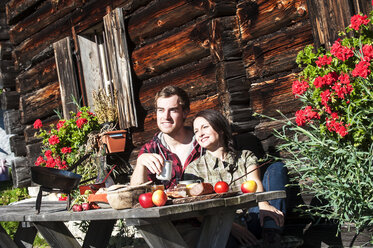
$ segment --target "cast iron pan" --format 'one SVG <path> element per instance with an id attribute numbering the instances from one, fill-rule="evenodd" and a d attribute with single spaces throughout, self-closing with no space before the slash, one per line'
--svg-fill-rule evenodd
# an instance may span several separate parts
<path id="1" fill-rule="evenodd" d="M 60 170 L 53 168 L 34 166 L 30 168 L 31 170 L 32 181 L 46 188 L 53 189 L 58 189 L 66 193 L 70 193 L 71 190 L 78 186 L 80 180 L 82 176 L 69 171 L 64 170 Z"/>

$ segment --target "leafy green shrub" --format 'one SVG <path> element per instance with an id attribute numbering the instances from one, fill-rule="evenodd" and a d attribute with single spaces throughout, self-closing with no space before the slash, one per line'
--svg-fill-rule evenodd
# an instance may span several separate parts
<path id="1" fill-rule="evenodd" d="M 299 79 L 293 83 L 293 93 L 303 104 L 303 108 L 296 112 L 295 123 L 287 119 L 282 130 L 276 131 L 275 135 L 283 142 L 277 147 L 287 156 L 284 160 L 288 168 L 296 172 L 295 180 L 302 182 L 301 187 L 311 192 L 319 199 L 326 203 L 322 206 L 313 206 L 306 210 L 316 216 L 338 221 L 339 225 L 346 223 L 356 223 L 357 233 L 373 225 L 373 125 L 373 94 L 372 90 L 373 82 L 373 43 L 372 12 L 370 17 L 358 15 L 352 17 L 350 26 L 346 28 L 346 33 L 339 33 L 344 38 L 336 40 L 329 52 L 325 52 L 323 48 L 315 52 L 313 46 L 308 46 L 298 54 L 297 62 L 303 70 L 299 75 Z"/>

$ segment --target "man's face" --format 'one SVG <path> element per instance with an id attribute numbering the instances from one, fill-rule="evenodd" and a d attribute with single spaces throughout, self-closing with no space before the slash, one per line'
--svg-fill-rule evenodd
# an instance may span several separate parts
<path id="1" fill-rule="evenodd" d="M 183 111 L 182 107 L 179 103 L 177 94 L 166 98 L 162 97 L 158 98 L 157 103 L 157 124 L 159 129 L 164 133 L 170 135 L 176 134 L 180 129 L 184 127 L 184 120 L 186 117 L 187 113 Z"/>

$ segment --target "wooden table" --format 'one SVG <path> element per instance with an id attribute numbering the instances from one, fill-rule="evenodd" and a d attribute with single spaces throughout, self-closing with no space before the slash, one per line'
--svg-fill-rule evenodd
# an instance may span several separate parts
<path id="1" fill-rule="evenodd" d="M 202 230 L 197 247 L 225 247 L 230 231 L 236 209 L 256 206 L 258 202 L 286 197 L 286 193 L 282 191 L 267 192 L 252 194 L 243 194 L 235 196 L 181 204 L 168 205 L 161 207 L 155 207 L 146 209 L 140 208 L 118 210 L 110 209 L 101 209 L 79 212 L 65 211 L 66 203 L 42 201 L 40 213 L 36 213 L 34 202 L 0 207 L 0 221 L 16 221 L 20 223 L 13 241 L 0 226 L 0 247 L 8 248 L 17 247 L 31 247 L 38 230 L 52 247 L 81 247 L 64 223 L 68 221 L 79 221 L 84 220 L 89 221 L 89 228 L 82 247 L 106 247 L 117 219 L 125 219 L 127 225 L 134 225 L 139 230 L 150 247 L 188 247 L 171 221 L 175 220 L 203 216 Z"/>

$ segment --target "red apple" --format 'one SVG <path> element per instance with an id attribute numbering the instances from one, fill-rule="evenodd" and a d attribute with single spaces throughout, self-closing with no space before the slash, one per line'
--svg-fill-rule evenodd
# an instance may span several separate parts
<path id="1" fill-rule="evenodd" d="M 257 188 L 257 185 L 255 181 L 253 180 L 249 180 L 241 184 L 241 191 L 244 193 L 255 193 Z"/>
<path id="2" fill-rule="evenodd" d="M 220 181 L 216 183 L 214 187 L 214 191 L 217 193 L 223 193 L 228 192 L 229 188 L 229 187 L 227 183 L 223 181 Z"/>
<path id="3" fill-rule="evenodd" d="M 86 202 L 81 204 L 83 210 L 89 210 L 90 208 L 90 204 Z"/>
<path id="4" fill-rule="evenodd" d="M 152 201 L 152 193 L 150 192 L 148 193 L 144 193 L 139 196 L 139 201 L 140 205 L 144 208 L 149 208 L 154 206 L 153 202 Z"/>
<path id="5" fill-rule="evenodd" d="M 152 197 L 152 201 L 154 204 L 154 205 L 158 206 L 162 206 L 166 204 L 167 200 L 167 194 L 162 190 L 156 190 L 155 192 L 154 190 Z"/>

